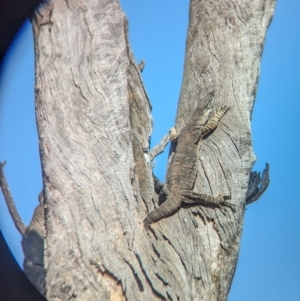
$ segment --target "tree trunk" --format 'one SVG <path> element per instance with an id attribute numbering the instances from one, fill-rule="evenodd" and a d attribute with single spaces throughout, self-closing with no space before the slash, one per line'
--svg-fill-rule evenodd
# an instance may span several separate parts
<path id="1" fill-rule="evenodd" d="M 127 22 L 117 0 L 62 1 L 52 0 L 37 11 L 33 20 L 36 58 L 36 112 L 43 172 L 45 207 L 45 241 L 46 295 L 48 300 L 226 300 L 237 262 L 249 176 L 255 157 L 252 152 L 250 118 L 257 87 L 260 60 L 266 31 L 274 9 L 275 0 L 237 1 L 191 1 L 184 75 L 176 123 L 177 129 L 181 129 L 188 121 L 200 98 L 210 91 L 216 91 L 216 107 L 225 104 L 231 107 L 215 132 L 202 142 L 199 155 L 198 174 L 194 190 L 212 195 L 231 194 L 231 201 L 236 207 L 235 213 L 227 208 L 185 207 L 172 216 L 145 228 L 142 222 L 146 215 L 159 205 L 154 190 L 149 154 L 149 138 L 152 130 L 151 107 L 140 77 L 140 71 L 132 56 L 127 37 Z"/>

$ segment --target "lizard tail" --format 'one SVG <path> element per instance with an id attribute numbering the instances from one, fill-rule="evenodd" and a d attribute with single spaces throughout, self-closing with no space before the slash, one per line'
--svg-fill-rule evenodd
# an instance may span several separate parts
<path id="1" fill-rule="evenodd" d="M 153 223 L 157 222 L 162 219 L 170 216 L 177 212 L 180 208 L 182 203 L 181 200 L 180 196 L 176 196 L 176 198 L 171 192 L 167 199 L 164 203 L 149 214 L 147 216 L 144 220 L 144 224 L 147 229 L 152 223 Z"/>

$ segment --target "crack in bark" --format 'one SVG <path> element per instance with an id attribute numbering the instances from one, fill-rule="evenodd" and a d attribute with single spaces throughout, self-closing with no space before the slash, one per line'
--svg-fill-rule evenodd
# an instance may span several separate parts
<path id="1" fill-rule="evenodd" d="M 90 265 L 95 268 L 96 272 L 101 275 L 102 279 L 102 283 L 105 288 L 106 292 L 110 295 L 110 299 L 108 300 L 115 300 L 126 301 L 126 295 L 123 286 L 122 281 L 119 279 L 111 272 L 105 267 L 100 265 L 99 263 L 95 261 L 90 259 L 89 262 Z"/>
<path id="2" fill-rule="evenodd" d="M 168 290 L 166 293 L 169 300 L 172 301 L 173 301 L 173 299 L 168 292 Z M 179 299 L 178 298 L 178 300 L 179 300 Z"/>
<path id="3" fill-rule="evenodd" d="M 209 178 L 206 172 L 206 168 L 205 170 L 204 165 L 201 159 L 199 158 L 201 160 L 199 160 L 203 170 L 203 173 L 207 181 L 208 185 L 209 186 L 211 195 L 213 195 L 212 188 L 210 184 Z"/>
<path id="4" fill-rule="evenodd" d="M 159 275 L 159 273 L 155 272 L 154 273 L 157 277 L 163 284 L 164 286 L 168 286 L 170 284 L 168 282 L 164 280 L 162 276 Z"/>
<path id="5" fill-rule="evenodd" d="M 168 238 L 163 234 L 162 235 L 163 239 L 169 243 L 169 244 L 175 252 L 180 260 L 182 264 L 182 265 L 187 273 L 188 271 L 188 270 L 183 260 L 179 254 L 176 249 Z"/>
<path id="6" fill-rule="evenodd" d="M 240 156 L 239 150 L 234 140 L 231 136 L 230 133 L 233 132 L 228 126 L 224 124 L 224 125 L 228 130 L 230 132 L 225 131 L 225 130 L 224 128 L 224 133 L 226 133 L 231 141 L 236 150 L 236 152 L 238 155 L 240 159 L 242 159 L 241 154 Z"/>
<path id="7" fill-rule="evenodd" d="M 235 10 L 237 19 L 241 21 L 240 22 L 244 24 L 246 27 L 247 25 L 239 16 L 239 14 L 236 6 L 233 2 L 232 0 L 228 0 L 232 3 L 234 10 Z M 242 10 L 241 7 L 240 9 Z"/>
<path id="8" fill-rule="evenodd" d="M 136 257 L 139 263 L 141 270 L 142 270 L 146 280 L 150 288 L 155 296 L 161 300 L 166 301 L 166 298 L 159 292 L 155 289 L 149 277 L 148 276 L 147 272 L 143 267 L 142 263 L 138 254 L 134 253 L 134 254 Z"/>
<path id="9" fill-rule="evenodd" d="M 154 252 L 160 260 L 162 260 L 161 257 L 161 256 L 158 250 L 156 249 L 154 244 L 153 243 L 151 244 L 154 251 Z"/>
<path id="10" fill-rule="evenodd" d="M 123 259 L 124 261 L 129 267 L 132 272 L 133 276 L 136 281 L 140 292 L 143 292 L 144 290 L 144 288 L 142 282 L 139 277 L 137 273 L 134 269 L 132 265 L 125 259 Z"/>

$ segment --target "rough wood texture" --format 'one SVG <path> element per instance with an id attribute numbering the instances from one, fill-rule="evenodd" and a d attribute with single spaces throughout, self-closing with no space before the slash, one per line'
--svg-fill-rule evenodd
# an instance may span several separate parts
<path id="1" fill-rule="evenodd" d="M 251 167 L 255 158 L 251 149 L 250 117 L 256 92 L 260 58 L 267 27 L 270 21 L 275 3 L 270 0 L 242 1 L 191 1 L 184 77 L 176 124 L 179 129 L 188 122 L 200 98 L 212 90 L 216 92 L 216 107 L 225 104 L 232 108 L 212 136 L 207 138 L 201 147 L 199 157 L 199 170 L 194 191 L 213 195 L 218 193 L 230 194 L 238 210 L 235 214 L 230 210 L 198 207 L 185 208 L 145 230 L 142 219 L 158 205 L 154 190 L 148 149 L 151 130 L 150 104 L 140 79 L 140 71 L 131 54 L 127 39 L 127 22 L 116 0 L 63 1 L 53 0 L 37 12 L 34 19 L 34 27 L 36 58 L 36 109 L 45 191 L 45 223 L 46 233 L 45 266 L 47 270 L 46 287 L 48 300 L 226 300 L 237 261 L 246 195 Z"/>
<path id="2" fill-rule="evenodd" d="M 210 300 L 226 300 L 237 262 L 243 222 L 245 201 L 250 173 L 255 158 L 252 148 L 250 120 L 258 83 L 259 67 L 266 31 L 272 17 L 275 5 L 275 0 L 237 1 L 208 1 L 192 0 L 190 6 L 190 19 L 186 50 L 184 76 L 176 120 L 176 127 L 180 129 L 187 123 L 200 97 L 213 89 L 216 93 L 215 106 L 227 104 L 231 109 L 214 134 L 203 142 L 199 155 L 199 170 L 194 189 L 199 192 L 214 195 L 218 193 L 231 195 L 231 200 L 236 206 L 236 214 L 226 210 L 215 210 L 197 206 L 184 210 L 179 210 L 178 217 L 179 221 L 172 221 L 174 231 L 174 222 L 181 224 L 181 229 L 175 231 L 182 233 L 183 237 L 189 237 L 194 247 L 200 245 L 200 260 L 196 262 L 185 261 L 185 268 L 191 271 L 195 278 L 201 279 L 197 285 L 191 284 L 191 291 L 195 290 L 197 299 Z M 192 296 L 186 300 L 193 300 Z"/>
<path id="3" fill-rule="evenodd" d="M 139 69 L 132 58 L 127 44 L 126 21 L 117 1 L 76 1 L 70 2 L 52 1 L 37 12 L 34 21 L 36 60 L 36 111 L 44 176 L 46 217 L 45 265 L 47 270 L 47 299 L 52 300 L 63 300 L 74 298 L 81 300 L 136 300 L 152 295 L 152 288 L 147 281 L 139 261 L 139 253 L 143 253 L 145 248 L 153 251 L 149 241 L 146 247 L 147 234 L 141 220 L 146 214 L 146 208 L 142 198 L 151 200 L 153 188 L 150 164 L 145 160 L 144 149 L 149 147 L 149 138 L 152 125 L 149 102 L 140 81 Z"/>

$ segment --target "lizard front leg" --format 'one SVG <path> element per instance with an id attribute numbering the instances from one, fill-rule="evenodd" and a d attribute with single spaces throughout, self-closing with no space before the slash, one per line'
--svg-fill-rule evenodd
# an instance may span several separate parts
<path id="1" fill-rule="evenodd" d="M 202 131 L 202 137 L 204 137 L 214 130 L 218 125 L 221 119 L 230 108 L 227 106 L 221 106 L 215 113 L 207 122 L 203 128 Z"/>

